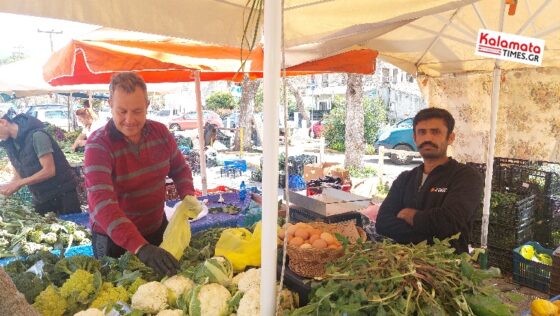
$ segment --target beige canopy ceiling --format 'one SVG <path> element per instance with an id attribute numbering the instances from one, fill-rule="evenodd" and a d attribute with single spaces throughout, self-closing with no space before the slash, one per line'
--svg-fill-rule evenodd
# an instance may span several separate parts
<path id="1" fill-rule="evenodd" d="M 1 0 L 0 5 L 1 12 L 31 15 L 69 20 L 128 30 L 186 38 L 205 42 L 231 46 L 239 46 L 242 40 L 243 28 L 250 11 L 245 8 L 246 3 L 258 3 L 264 0 L 145 0 L 125 1 L 103 0 L 90 1 L 82 0 Z M 343 51 L 349 47 L 362 44 L 368 40 L 411 22 L 425 15 L 445 12 L 472 3 L 478 0 L 285 0 L 285 17 L 284 17 L 286 48 L 296 59 L 298 54 L 305 60 L 319 59 Z M 332 45 L 317 45 L 326 41 L 334 41 Z M 253 30 L 249 30 L 247 34 L 253 34 Z M 261 17 L 259 26 L 263 25 Z"/>

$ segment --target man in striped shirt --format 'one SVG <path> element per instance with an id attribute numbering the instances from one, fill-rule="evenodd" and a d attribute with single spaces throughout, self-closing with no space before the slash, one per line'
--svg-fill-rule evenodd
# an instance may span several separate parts
<path id="1" fill-rule="evenodd" d="M 85 153 L 85 181 L 88 193 L 90 220 L 92 226 L 94 255 L 98 258 L 105 256 L 118 257 L 126 251 L 136 254 L 140 260 L 160 274 L 172 275 L 177 272 L 178 262 L 171 254 L 159 247 L 167 222 L 164 211 L 166 175 L 171 177 L 181 198 L 194 194 L 191 171 L 172 136 L 165 125 L 146 119 L 148 105 L 147 90 L 143 79 L 134 73 L 127 72 L 114 75 L 111 82 L 109 102 L 113 117 L 104 127 L 96 131 L 88 138 Z"/>

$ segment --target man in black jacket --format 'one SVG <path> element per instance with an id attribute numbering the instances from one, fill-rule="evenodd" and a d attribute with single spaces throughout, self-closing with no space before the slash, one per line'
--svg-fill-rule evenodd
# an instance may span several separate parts
<path id="1" fill-rule="evenodd" d="M 480 204 L 483 187 L 483 180 L 477 171 L 447 156 L 447 147 L 455 140 L 454 125 L 454 119 L 447 110 L 436 108 L 429 108 L 419 111 L 413 120 L 414 139 L 420 153 L 424 160 L 423 164 L 411 170 L 401 173 L 393 183 L 388 195 L 382 204 L 376 222 L 377 233 L 391 238 L 400 243 L 418 243 L 425 240 L 431 242 L 435 238 L 444 239 L 460 232 L 460 238 L 451 242 L 457 253 L 468 252 L 468 246 L 475 213 Z"/>
<path id="2" fill-rule="evenodd" d="M 45 130 L 42 122 L 31 116 L 20 114 L 12 119 L 7 114 L 0 119 L 0 146 L 4 147 L 15 170 L 14 178 L 9 182 L 0 186 L 0 194 L 8 196 L 16 192 L 23 186 L 28 186 L 33 198 L 33 203 L 36 211 L 42 214 L 52 211 L 58 214 L 81 212 L 80 205 L 76 190 L 77 182 L 68 162 L 56 141 Z"/>

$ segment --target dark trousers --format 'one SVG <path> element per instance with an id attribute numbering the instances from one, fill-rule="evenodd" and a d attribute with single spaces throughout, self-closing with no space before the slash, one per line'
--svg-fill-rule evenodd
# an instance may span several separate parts
<path id="1" fill-rule="evenodd" d="M 106 256 L 117 258 L 124 254 L 126 251 L 125 249 L 119 246 L 112 241 L 109 236 L 100 233 L 92 232 L 92 243 L 93 251 L 95 258 L 99 259 Z M 168 222 L 164 214 L 162 225 L 156 232 L 144 237 L 150 244 L 158 246 L 162 243 L 163 239 L 163 234 L 167 226 Z"/>
<path id="2" fill-rule="evenodd" d="M 41 203 L 34 204 L 34 207 L 37 212 L 42 215 L 46 214 L 48 212 L 54 212 L 58 215 L 68 214 L 75 213 L 81 213 L 81 207 L 79 199 L 75 188 L 74 190 L 59 194 L 45 202 Z"/>

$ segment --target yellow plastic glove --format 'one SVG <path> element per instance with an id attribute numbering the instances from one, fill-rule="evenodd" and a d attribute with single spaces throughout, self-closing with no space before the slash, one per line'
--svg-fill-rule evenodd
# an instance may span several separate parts
<path id="1" fill-rule="evenodd" d="M 170 221 L 163 235 L 163 240 L 160 247 L 172 254 L 179 261 L 188 245 L 189 245 L 191 237 L 191 232 L 189 218 L 196 218 L 201 210 L 200 202 L 193 196 L 186 196 L 177 208 Z"/>

